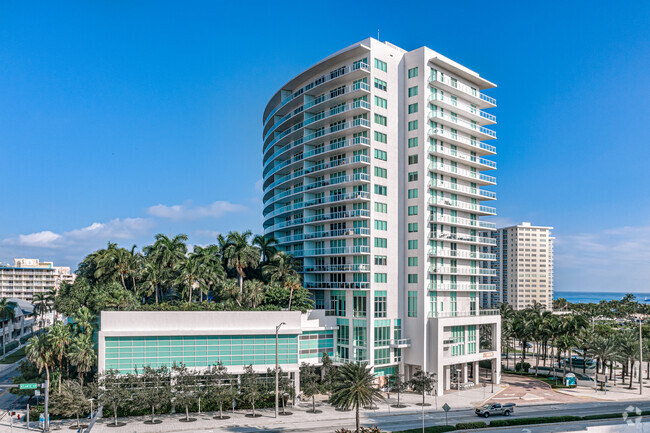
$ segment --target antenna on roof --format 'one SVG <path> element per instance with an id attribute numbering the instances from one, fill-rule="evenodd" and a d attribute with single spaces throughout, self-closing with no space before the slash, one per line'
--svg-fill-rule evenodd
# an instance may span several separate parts
<path id="1" fill-rule="evenodd" d="M 380 35 L 379 28 L 378 26 L 377 35 L 377 40 L 380 40 L 380 36 L 378 35 Z"/>

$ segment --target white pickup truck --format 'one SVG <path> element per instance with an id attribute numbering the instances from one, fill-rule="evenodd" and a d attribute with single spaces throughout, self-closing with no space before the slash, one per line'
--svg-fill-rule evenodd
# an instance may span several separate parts
<path id="1" fill-rule="evenodd" d="M 487 418 L 492 415 L 501 415 L 508 416 L 514 412 L 515 404 L 513 403 L 507 403 L 503 404 L 497 403 L 487 403 L 475 409 L 476 415 L 482 417 Z"/>

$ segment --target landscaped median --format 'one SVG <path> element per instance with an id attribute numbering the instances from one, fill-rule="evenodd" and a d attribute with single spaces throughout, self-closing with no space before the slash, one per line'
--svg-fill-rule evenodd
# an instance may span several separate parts
<path id="1" fill-rule="evenodd" d="M 623 418 L 623 413 L 612 413 L 608 414 L 602 414 L 583 416 L 566 416 L 544 417 L 512 418 L 493 420 L 488 423 L 481 421 L 459 423 L 455 425 L 442 425 L 427 427 L 424 430 L 425 433 L 438 433 L 462 430 L 479 429 L 485 428 L 544 424 L 555 423 L 608 419 Z M 417 428 L 401 431 L 395 431 L 392 433 L 419 433 L 423 431 L 421 428 Z M 650 410 L 641 412 L 641 416 L 650 415 Z M 629 416 L 635 416 L 634 413 Z"/>

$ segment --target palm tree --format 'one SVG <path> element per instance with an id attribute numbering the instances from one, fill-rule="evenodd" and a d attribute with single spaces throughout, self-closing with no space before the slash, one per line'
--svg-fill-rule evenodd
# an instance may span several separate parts
<path id="1" fill-rule="evenodd" d="M 289 289 L 290 293 L 288 309 L 290 310 L 293 296 L 293 292 L 301 286 L 300 277 L 297 271 L 297 263 L 293 256 L 284 252 L 278 252 L 273 257 L 270 263 L 263 267 L 263 274 L 270 279 L 270 282 L 280 282 L 284 287 Z"/>
<path id="2" fill-rule="evenodd" d="M 229 278 L 222 281 L 220 289 L 220 296 L 224 303 L 228 305 L 232 305 L 234 303 L 241 307 L 241 301 L 242 295 L 239 291 L 239 287 L 237 281 Z"/>
<path id="3" fill-rule="evenodd" d="M 80 335 L 73 339 L 70 345 L 68 356 L 71 362 L 77 369 L 82 384 L 83 386 L 84 375 L 89 372 L 90 372 L 95 363 L 97 358 L 92 340 L 90 336 Z"/>
<path id="4" fill-rule="evenodd" d="M 160 286 L 163 281 L 162 274 L 161 270 L 156 263 L 149 259 L 145 259 L 144 264 L 144 280 L 143 284 L 146 296 L 150 296 L 155 293 L 155 303 L 158 304 L 159 302 L 159 292 Z"/>
<path id="5" fill-rule="evenodd" d="M 47 292 L 46 297 L 47 302 L 51 307 L 52 311 L 54 311 L 54 303 L 56 299 L 57 295 L 57 290 L 56 288 L 52 288 Z M 56 312 L 53 316 L 53 320 L 55 324 L 57 321 L 57 317 Z"/>
<path id="6" fill-rule="evenodd" d="M 158 267 L 163 282 L 171 286 L 176 279 L 175 268 L 177 263 L 185 259 L 187 249 L 186 242 L 188 238 L 186 234 L 180 234 L 173 237 L 169 237 L 163 234 L 157 234 L 153 245 L 148 246 L 143 249 L 146 257 L 154 262 Z"/>
<path id="7" fill-rule="evenodd" d="M 246 304 L 248 308 L 252 308 L 253 309 L 260 304 L 261 304 L 264 299 L 265 295 L 264 286 L 263 282 L 256 280 L 247 280 L 244 284 L 243 299 Z"/>
<path id="8" fill-rule="evenodd" d="M 276 246 L 278 243 L 276 239 L 272 237 L 268 238 L 263 235 L 256 235 L 253 239 L 252 244 L 257 246 L 261 253 L 263 263 L 268 263 L 271 258 L 278 252 Z"/>
<path id="9" fill-rule="evenodd" d="M 338 369 L 335 383 L 330 401 L 335 407 L 347 410 L 353 408 L 355 409 L 356 429 L 356 433 L 360 433 L 360 407 L 367 406 L 372 406 L 375 401 L 383 400 L 381 393 L 373 385 L 375 379 L 371 369 L 367 365 L 367 363 L 347 363 Z"/>
<path id="10" fill-rule="evenodd" d="M 200 277 L 202 264 L 201 263 L 201 257 L 197 254 L 191 253 L 187 258 L 176 263 L 175 269 L 180 273 L 175 281 L 184 288 L 183 293 L 188 293 L 188 303 L 191 303 L 193 298 L 193 290 L 197 284 Z"/>
<path id="11" fill-rule="evenodd" d="M 201 266 L 198 278 L 200 285 L 205 289 L 206 297 L 209 300 L 210 292 L 214 290 L 215 286 L 225 278 L 225 274 L 219 255 L 219 247 L 216 245 L 210 245 L 203 248 L 199 246 L 195 246 L 194 251 L 200 258 Z"/>
<path id="12" fill-rule="evenodd" d="M 3 356 L 3 360 L 5 356 L 5 348 L 7 337 L 7 330 L 9 322 L 14 319 L 15 315 L 15 304 L 11 302 L 8 302 L 6 298 L 2 298 L 0 301 L 0 321 L 2 324 L 2 338 Z"/>
<path id="13" fill-rule="evenodd" d="M 59 395 L 61 394 L 62 386 L 61 388 L 62 374 L 62 363 L 68 344 L 69 346 L 71 334 L 68 326 L 62 323 L 57 323 L 52 326 L 50 332 L 47 336 L 49 344 L 52 350 L 52 355 L 58 362 L 59 373 L 58 390 Z"/>
<path id="14" fill-rule="evenodd" d="M 244 270 L 249 267 L 254 268 L 258 266 L 260 259 L 260 250 L 256 247 L 249 244 L 248 239 L 252 235 L 251 231 L 246 231 L 242 233 L 234 231 L 227 234 L 227 243 L 223 251 L 223 255 L 227 262 L 228 267 L 235 269 L 238 275 L 239 288 L 241 294 L 243 291 L 243 280 L 245 276 Z"/>
<path id="15" fill-rule="evenodd" d="M 45 315 L 49 310 L 50 308 L 48 303 L 47 294 L 43 293 L 36 293 L 33 299 L 34 303 L 35 311 L 40 317 L 41 325 L 41 330 L 45 328 Z"/>
<path id="16" fill-rule="evenodd" d="M 44 334 L 39 336 L 35 336 L 30 339 L 26 347 L 26 359 L 35 365 L 40 375 L 44 368 L 46 372 L 46 380 L 49 385 L 50 379 L 50 368 L 53 364 L 53 354 L 47 338 Z M 45 422 L 44 431 L 48 431 L 48 422 L 46 419 Z"/>

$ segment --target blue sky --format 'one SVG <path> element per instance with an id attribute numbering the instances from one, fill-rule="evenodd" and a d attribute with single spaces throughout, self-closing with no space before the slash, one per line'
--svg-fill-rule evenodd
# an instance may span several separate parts
<path id="1" fill-rule="evenodd" d="M 156 233 L 188 233 L 191 244 L 213 243 L 216 233 L 249 228 L 261 233 L 261 115 L 267 100 L 291 77 L 326 56 L 365 37 L 376 36 L 409 50 L 425 45 L 479 72 L 499 87 L 488 92 L 500 105 L 493 111 L 498 120 L 497 223 L 525 222 L 556 227 L 556 290 L 650 291 L 650 181 L 647 173 L 650 111 L 650 7 L 647 2 L 633 1 L 618 5 L 607 2 L 472 2 L 454 3 L 408 2 L 375 2 L 357 6 L 349 2 L 68 2 L 33 2 L 5 1 L 0 4 L 0 186 L 4 192 L 0 207 L 0 263 L 27 255 L 74 267 L 85 254 L 105 245 L 109 239 L 126 246 L 148 244 Z"/>

